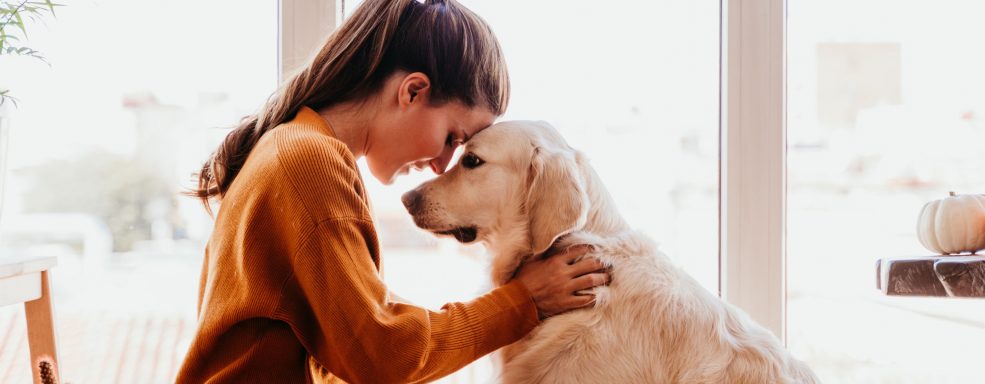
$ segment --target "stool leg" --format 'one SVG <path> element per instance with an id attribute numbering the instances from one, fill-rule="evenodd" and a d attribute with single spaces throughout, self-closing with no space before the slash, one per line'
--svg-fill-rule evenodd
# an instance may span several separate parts
<path id="1" fill-rule="evenodd" d="M 25 302 L 26 321 L 34 382 L 38 384 L 59 384 L 55 331 L 53 319 L 49 284 L 48 271 L 41 271 L 42 294 L 40 298 L 29 302 Z"/>

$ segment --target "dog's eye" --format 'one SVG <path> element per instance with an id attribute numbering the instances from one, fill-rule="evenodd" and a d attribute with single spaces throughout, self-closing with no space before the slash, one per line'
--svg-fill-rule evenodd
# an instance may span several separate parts
<path id="1" fill-rule="evenodd" d="M 462 158 L 461 164 L 464 168 L 468 169 L 472 169 L 477 167 L 483 164 L 485 162 L 480 158 L 472 153 L 466 153 Z"/>

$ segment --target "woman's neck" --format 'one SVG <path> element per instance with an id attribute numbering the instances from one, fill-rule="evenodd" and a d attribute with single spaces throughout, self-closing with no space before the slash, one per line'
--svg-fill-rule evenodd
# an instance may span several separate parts
<path id="1" fill-rule="evenodd" d="M 369 145 L 369 129 L 372 125 L 372 118 L 375 114 L 367 103 L 358 104 L 346 102 L 334 105 L 316 111 L 332 130 L 336 138 L 346 144 L 350 151 L 357 160 L 367 153 Z"/>

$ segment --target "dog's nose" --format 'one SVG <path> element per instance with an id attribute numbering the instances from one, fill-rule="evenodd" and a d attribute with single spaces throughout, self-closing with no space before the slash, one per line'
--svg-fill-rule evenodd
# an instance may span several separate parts
<path id="1" fill-rule="evenodd" d="M 407 192 L 402 195 L 401 200 L 404 205 L 409 213 L 414 213 L 417 209 L 420 204 L 421 194 L 415 189 Z"/>

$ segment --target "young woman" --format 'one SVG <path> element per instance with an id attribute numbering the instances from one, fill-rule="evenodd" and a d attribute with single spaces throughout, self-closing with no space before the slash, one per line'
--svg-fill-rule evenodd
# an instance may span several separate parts
<path id="1" fill-rule="evenodd" d="M 500 48 L 489 27 L 477 15 L 453 1 L 368 0 L 329 39 L 308 66 L 284 84 L 257 114 L 246 119 L 229 135 L 201 170 L 197 194 L 209 209 L 210 199 L 222 200 L 206 252 L 200 284 L 198 329 L 178 376 L 178 383 L 331 382 L 403 383 L 434 380 L 526 335 L 544 317 L 592 304 L 594 298 L 572 292 L 604 284 L 609 277 L 595 261 L 573 262 L 585 250 L 575 249 L 521 267 L 513 281 L 467 303 L 449 303 L 436 312 L 392 300 L 380 277 L 381 257 L 368 200 L 355 160 L 365 158 L 374 177 L 388 184 L 398 175 L 429 166 L 438 175 L 446 169 L 456 147 L 490 124 L 506 110 L 509 93 L 508 76 Z"/>

